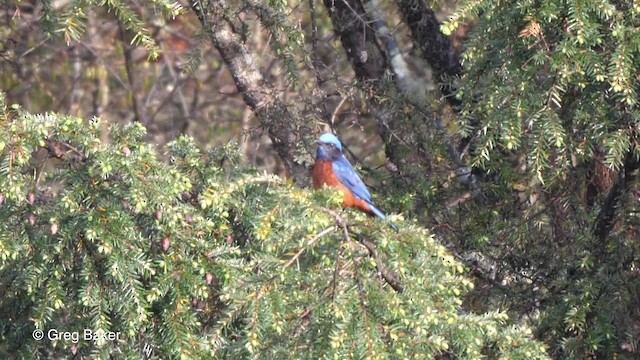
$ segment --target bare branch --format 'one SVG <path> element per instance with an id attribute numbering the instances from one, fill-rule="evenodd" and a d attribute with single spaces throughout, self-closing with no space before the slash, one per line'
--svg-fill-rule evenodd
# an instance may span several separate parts
<path id="1" fill-rule="evenodd" d="M 414 46 L 420 50 L 422 56 L 429 64 L 434 69 L 435 75 L 442 79 L 444 76 L 457 76 L 462 75 L 462 67 L 459 59 L 452 45 L 450 38 L 444 35 L 440 30 L 440 24 L 436 17 L 435 12 L 427 6 L 426 0 L 399 0 L 399 7 L 406 23 L 411 31 Z"/>
<path id="2" fill-rule="evenodd" d="M 604 204 L 598 215 L 598 216 L 592 227 L 592 232 L 596 238 L 600 240 L 603 245 L 610 232 L 617 220 L 616 216 L 620 207 L 621 198 L 631 186 L 636 176 L 635 171 L 640 168 L 640 163 L 631 150 L 627 154 L 624 165 L 619 174 L 617 180 L 609 192 Z"/>
<path id="3" fill-rule="evenodd" d="M 404 291 L 403 287 L 397 279 L 395 275 L 388 269 L 380 257 L 377 251 L 375 244 L 367 240 L 356 237 L 359 242 L 368 250 L 370 255 L 374 259 L 379 273 L 382 277 L 396 292 L 401 293 Z"/>
<path id="4" fill-rule="evenodd" d="M 297 162 L 294 157 L 296 146 L 301 137 L 297 130 L 296 117 L 289 107 L 280 100 L 275 86 L 264 79 L 259 69 L 255 53 L 251 52 L 244 43 L 242 34 L 238 33 L 231 19 L 224 17 L 228 12 L 223 2 L 191 0 L 190 5 L 200 20 L 205 34 L 214 45 L 229 68 L 237 89 L 241 93 L 246 104 L 252 109 L 262 125 L 266 128 L 276 152 L 283 160 L 288 173 L 298 186 L 306 186 L 309 182 L 309 170 L 302 164 Z"/>
<path id="5" fill-rule="evenodd" d="M 380 275 L 396 292 L 401 293 L 403 292 L 403 287 L 392 272 L 388 269 L 380 257 L 374 244 L 367 240 L 361 239 L 357 234 L 356 236 L 357 241 L 363 245 L 368 250 L 369 254 L 374 260 L 376 262 L 376 266 Z M 322 207 L 321 209 L 333 216 L 337 224 L 342 228 L 344 240 L 348 242 L 350 238 L 347 224 L 343 217 L 333 210 Z"/>
<path id="6" fill-rule="evenodd" d="M 123 54 L 124 58 L 125 66 L 129 87 L 129 92 L 132 103 L 132 106 L 134 114 L 134 121 L 141 122 L 146 125 L 141 116 L 141 111 L 138 99 L 136 94 L 135 87 L 135 81 L 133 77 L 133 63 L 132 59 L 131 54 L 132 47 L 127 45 L 127 42 L 125 38 L 125 29 L 123 24 L 119 22 L 119 27 L 123 50 Z"/>
<path id="7" fill-rule="evenodd" d="M 82 162 L 86 160 L 86 156 L 80 151 L 74 147 L 69 144 L 55 141 L 47 140 L 45 143 L 45 147 L 51 156 L 59 159 L 64 161 L 77 162 Z"/>

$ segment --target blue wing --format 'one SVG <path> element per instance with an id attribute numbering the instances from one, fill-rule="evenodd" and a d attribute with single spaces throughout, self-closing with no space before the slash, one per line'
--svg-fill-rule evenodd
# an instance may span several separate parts
<path id="1" fill-rule="evenodd" d="M 332 166 L 337 179 L 346 187 L 351 190 L 354 195 L 372 205 L 373 205 L 371 196 L 366 186 L 363 182 L 347 159 L 343 156 L 338 160 L 333 161 Z"/>
<path id="2" fill-rule="evenodd" d="M 372 212 L 382 220 L 386 220 L 386 215 L 374 205 L 369 192 L 366 186 L 347 159 L 343 155 L 339 160 L 333 161 L 332 166 L 335 175 L 340 182 L 351 191 L 354 195 L 368 203 Z M 398 231 L 397 225 L 391 224 L 389 225 L 396 231 Z"/>

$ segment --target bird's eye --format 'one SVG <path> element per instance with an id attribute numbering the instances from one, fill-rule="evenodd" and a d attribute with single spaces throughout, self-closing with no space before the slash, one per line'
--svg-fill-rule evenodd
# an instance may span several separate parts
<path id="1" fill-rule="evenodd" d="M 332 148 L 335 148 L 335 144 L 331 143 L 328 145 Z"/>

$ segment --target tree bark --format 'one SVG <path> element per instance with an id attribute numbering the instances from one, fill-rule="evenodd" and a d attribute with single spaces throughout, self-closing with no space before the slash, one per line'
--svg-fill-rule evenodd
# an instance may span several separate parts
<path id="1" fill-rule="evenodd" d="M 605 242 L 617 220 L 618 211 L 621 205 L 623 195 L 627 192 L 633 183 L 636 177 L 635 171 L 640 168 L 640 162 L 635 157 L 632 149 L 627 155 L 625 160 L 623 169 L 620 170 L 617 180 L 609 192 L 605 201 L 592 228 L 592 232 L 595 237 L 600 240 L 601 245 L 604 250 Z"/>
<path id="2" fill-rule="evenodd" d="M 346 54 L 350 61 L 356 77 L 360 83 L 360 87 L 365 91 L 373 89 L 374 93 L 381 90 L 377 88 L 389 67 L 386 56 L 377 41 L 371 19 L 367 14 L 361 2 L 357 0 L 324 0 L 324 4 L 330 14 L 335 34 L 339 36 Z M 402 168 L 402 163 L 407 158 L 398 151 L 403 147 L 399 140 L 399 136 L 394 135 L 396 125 L 393 114 L 376 100 L 374 96 L 369 96 L 367 100 L 368 104 L 371 108 L 371 113 L 378 123 L 379 132 L 385 144 L 385 152 L 390 161 Z"/>
<path id="3" fill-rule="evenodd" d="M 369 24 L 370 20 L 360 2 L 351 0 L 324 0 L 324 3 L 330 15 L 335 32 L 340 38 L 344 49 L 351 62 L 356 76 L 358 80 L 367 83 L 376 83 L 383 77 L 388 65 L 384 54 L 376 41 L 376 35 L 372 28 Z"/>
<path id="4" fill-rule="evenodd" d="M 480 193 L 476 179 L 460 154 L 458 143 L 454 137 L 450 136 L 442 118 L 432 119 L 427 96 L 436 89 L 429 85 L 431 73 L 431 69 L 425 69 L 426 77 L 420 84 L 410 72 L 393 36 L 389 31 L 377 0 L 324 0 L 325 5 L 329 10 L 336 34 L 340 36 L 347 55 L 351 60 L 355 73 L 359 80 L 372 82 L 375 86 L 387 68 L 393 70 L 395 86 L 425 117 L 425 121 L 433 121 L 436 129 L 442 133 L 442 141 L 447 147 L 451 159 L 456 165 L 456 173 L 458 181 L 472 191 L 474 197 Z M 462 69 L 448 38 L 440 33 L 438 23 L 433 12 L 422 1 L 421 8 L 404 9 L 415 27 L 414 32 L 420 32 L 419 39 L 438 45 L 438 49 L 420 48 L 425 53 L 431 51 L 444 53 L 426 57 L 437 64 L 439 71 L 448 71 L 446 75 L 461 74 Z M 421 165 L 426 165 L 429 161 L 417 150 L 417 146 L 411 148 L 402 140 L 407 129 L 402 129 L 394 120 L 393 114 L 371 96 L 369 100 L 374 115 L 379 124 L 380 133 L 386 144 L 386 153 L 389 159 L 401 169 L 407 164 L 414 170 Z M 368 56 L 364 59 L 372 62 L 367 68 L 359 55 L 364 51 Z M 427 12 L 424 18 L 418 17 L 417 10 Z M 405 6 L 416 5 L 409 3 L 405 0 Z M 382 49 L 379 43 L 385 44 Z M 437 74 L 438 79 L 443 74 Z"/>
<path id="5" fill-rule="evenodd" d="M 411 31 L 414 47 L 420 50 L 422 56 L 431 66 L 440 79 L 446 76 L 459 76 L 463 74 L 463 69 L 449 37 L 445 36 L 440 30 L 440 24 L 437 19 L 433 10 L 427 6 L 425 0 L 399 0 L 398 4 L 405 22 Z"/>
<path id="6" fill-rule="evenodd" d="M 252 110 L 261 123 L 266 129 L 276 151 L 283 161 L 287 172 L 297 185 L 303 187 L 309 185 L 309 171 L 304 165 L 297 162 L 294 158 L 294 151 L 301 135 L 296 131 L 295 115 L 277 96 L 274 86 L 264 79 L 258 67 L 255 54 L 249 51 L 237 29 L 241 28 L 233 23 L 237 18 L 232 19 L 230 13 L 222 1 L 213 1 L 190 0 L 190 5 L 202 24 L 203 31 L 219 52 L 223 60 L 229 68 L 238 91 L 242 94 L 244 101 Z"/>

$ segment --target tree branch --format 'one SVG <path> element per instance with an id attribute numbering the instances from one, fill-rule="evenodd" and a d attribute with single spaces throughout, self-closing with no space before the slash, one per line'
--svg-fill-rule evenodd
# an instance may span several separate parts
<path id="1" fill-rule="evenodd" d="M 219 52 L 223 60 L 229 68 L 237 89 L 243 96 L 244 101 L 253 111 L 267 131 L 275 149 L 284 162 L 286 170 L 298 186 L 306 186 L 309 182 L 309 172 L 305 166 L 294 159 L 294 154 L 300 135 L 296 130 L 295 114 L 281 101 L 277 98 L 276 87 L 264 79 L 258 67 L 255 54 L 248 49 L 243 40 L 242 35 L 238 33 L 229 18 L 229 9 L 225 8 L 224 2 L 210 1 L 190 0 L 190 6 L 196 14 L 202 25 L 203 31 Z"/>
<path id="2" fill-rule="evenodd" d="M 307 248 L 308 247 L 312 246 L 315 242 L 325 235 L 334 231 L 336 227 L 332 226 L 317 234 L 315 237 L 308 241 L 307 246 L 302 248 L 287 262 L 283 268 L 283 270 L 290 266 L 292 263 L 296 261 L 299 257 Z"/>
<path id="3" fill-rule="evenodd" d="M 364 246 L 368 250 L 369 254 L 374 260 L 376 262 L 376 266 L 381 277 L 398 293 L 402 293 L 404 289 L 393 273 L 385 265 L 378 253 L 375 245 L 370 241 L 363 239 L 356 235 L 356 240 Z M 344 240 L 348 242 L 350 238 L 347 224 L 343 217 L 336 212 L 330 209 L 322 207 L 321 209 L 334 217 L 338 226 L 342 228 Z"/>
<path id="4" fill-rule="evenodd" d="M 627 155 L 623 166 L 614 185 L 609 192 L 602 208 L 599 213 L 597 218 L 593 225 L 592 230 L 593 235 L 603 243 L 605 241 L 617 220 L 616 216 L 619 208 L 622 196 L 630 187 L 636 176 L 633 172 L 640 168 L 640 161 L 636 159 L 632 149 Z"/>
<path id="5" fill-rule="evenodd" d="M 376 42 L 375 33 L 369 24 L 370 21 L 359 1 L 347 0 L 324 0 L 324 3 L 330 15 L 335 32 L 340 38 L 343 47 L 347 56 L 350 60 L 356 76 L 360 81 L 372 83 L 376 83 L 383 77 L 385 72 L 388 67 L 386 58 Z"/>
<path id="6" fill-rule="evenodd" d="M 129 87 L 129 94 L 131 98 L 134 115 L 133 122 L 140 122 L 145 125 L 148 123 L 142 119 L 141 111 L 137 95 L 135 89 L 135 81 L 133 75 L 133 61 L 131 55 L 132 47 L 127 44 L 127 40 L 125 38 L 125 34 L 126 30 L 123 24 L 118 20 L 120 35 L 122 43 L 125 66 Z"/>
<path id="7" fill-rule="evenodd" d="M 377 85 L 387 68 L 393 69 L 395 85 L 402 93 L 425 117 L 425 122 L 435 121 L 435 127 L 441 133 L 442 142 L 447 148 L 449 156 L 456 167 L 455 171 L 459 182 L 470 190 L 474 198 L 480 191 L 475 176 L 462 158 L 457 140 L 450 135 L 443 117 L 438 117 L 432 120 L 427 95 L 435 90 L 431 84 L 426 86 L 414 80 L 415 74 L 411 73 L 394 37 L 387 26 L 378 0 L 327 0 L 323 1 L 329 10 L 336 34 L 340 36 L 345 51 L 351 62 L 358 79 Z M 423 155 L 415 153 L 406 154 L 400 149 L 412 149 L 412 146 L 405 144 L 398 134 L 406 132 L 394 119 L 396 113 L 387 109 L 372 97 L 369 100 L 372 113 L 378 122 L 380 133 L 386 145 L 386 154 L 391 161 L 400 168 L 408 167 L 415 168 L 416 161 L 410 159 L 417 157 L 427 162 Z M 434 30 L 438 33 L 423 34 L 423 37 L 430 34 L 429 44 L 436 43 L 441 48 L 446 48 L 449 55 L 439 55 L 430 60 L 438 63 L 439 69 L 450 75 L 461 73 L 461 67 L 450 45 L 450 40 L 439 32 L 439 25 L 432 11 L 422 2 L 421 9 L 431 11 L 424 18 L 430 21 L 421 21 L 416 31 Z M 424 71 L 422 83 L 432 82 L 430 69 Z M 413 9 L 410 18 L 414 24 L 417 10 Z M 378 45 L 376 37 L 380 38 L 382 45 Z M 385 48 L 387 56 L 380 47 Z M 422 66 L 429 68 L 429 63 Z"/>
<path id="8" fill-rule="evenodd" d="M 401 293 L 404 291 L 403 287 L 396 277 L 386 266 L 380 257 L 377 251 L 375 244 L 367 240 L 358 238 L 356 235 L 356 239 L 368 250 L 370 255 L 374 259 L 379 273 L 382 277 L 396 292 Z"/>
<path id="9" fill-rule="evenodd" d="M 458 76 L 462 75 L 463 71 L 460 61 L 452 45 L 450 38 L 444 35 L 440 30 L 440 24 L 433 10 L 428 7 L 425 0 L 399 0 L 398 5 L 402 13 L 405 22 L 411 31 L 414 47 L 420 50 L 422 56 L 429 64 L 433 69 L 436 75 L 441 79 L 447 76 Z"/>
<path id="10" fill-rule="evenodd" d="M 86 161 L 86 156 L 79 150 L 67 143 L 57 142 L 58 141 L 47 140 L 45 143 L 45 148 L 51 156 L 63 161 L 68 161 L 72 163 L 77 163 Z"/>

